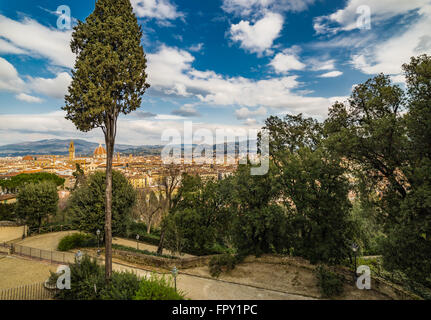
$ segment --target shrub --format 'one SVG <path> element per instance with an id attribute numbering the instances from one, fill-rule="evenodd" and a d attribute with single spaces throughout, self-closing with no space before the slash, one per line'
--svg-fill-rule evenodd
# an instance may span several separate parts
<path id="1" fill-rule="evenodd" d="M 61 251 L 67 251 L 76 248 L 90 247 L 97 246 L 97 238 L 94 236 L 82 233 L 76 233 L 63 237 L 65 238 L 62 238 L 58 245 L 58 250 Z"/>
<path id="2" fill-rule="evenodd" d="M 217 277 L 223 272 L 227 272 L 233 270 L 239 261 L 238 257 L 231 254 L 223 254 L 213 257 L 209 262 L 209 270 L 212 277 Z"/>
<path id="3" fill-rule="evenodd" d="M 168 279 L 164 276 L 158 277 L 154 274 L 146 279 L 142 279 L 138 290 L 135 295 L 134 300 L 184 300 L 184 294 L 181 292 L 177 292 L 173 286 L 173 279 Z"/>
<path id="4" fill-rule="evenodd" d="M 100 299 L 100 293 L 103 289 L 105 285 L 104 272 L 103 267 L 99 266 L 96 260 L 92 259 L 86 255 L 83 255 L 80 265 L 76 262 L 70 265 L 71 279 L 71 289 L 67 290 L 58 290 L 58 291 L 55 297 L 61 300 L 95 300 Z"/>
<path id="5" fill-rule="evenodd" d="M 178 257 L 172 256 L 171 255 L 159 254 L 156 252 L 151 252 L 147 250 L 136 249 L 136 248 L 120 245 L 116 244 L 112 244 L 112 248 L 115 249 L 120 250 L 133 252 L 143 254 L 155 256 L 172 259 L 178 259 Z"/>
<path id="6" fill-rule="evenodd" d="M 119 273 L 115 272 L 112 275 L 110 287 L 103 287 L 100 293 L 100 298 L 104 300 L 132 300 L 139 288 L 140 281 L 136 274 L 129 272 L 123 272 Z"/>
<path id="7" fill-rule="evenodd" d="M 343 277 L 331 271 L 323 266 L 318 266 L 315 270 L 318 282 L 318 286 L 320 290 L 322 297 L 330 298 L 341 295 L 343 291 Z"/>
<path id="8" fill-rule="evenodd" d="M 105 280 L 104 267 L 97 264 L 96 260 L 90 258 L 84 254 L 80 264 L 76 263 L 70 265 L 71 277 L 71 290 L 58 290 L 55 297 L 62 300 L 132 300 L 140 286 L 140 281 L 136 274 L 128 272 L 113 272 L 110 285 L 107 287 Z M 59 276 L 51 272 L 49 283 L 53 284 Z"/>

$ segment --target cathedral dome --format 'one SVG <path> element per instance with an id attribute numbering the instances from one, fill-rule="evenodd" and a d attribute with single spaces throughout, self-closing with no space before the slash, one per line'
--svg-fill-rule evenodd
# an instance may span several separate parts
<path id="1" fill-rule="evenodd" d="M 105 158 L 106 156 L 106 151 L 104 147 L 100 144 L 99 145 L 94 151 L 93 157 L 94 156 L 96 158 Z"/>

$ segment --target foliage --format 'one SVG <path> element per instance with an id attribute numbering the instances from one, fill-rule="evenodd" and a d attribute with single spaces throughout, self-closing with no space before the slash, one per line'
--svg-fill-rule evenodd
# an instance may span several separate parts
<path id="1" fill-rule="evenodd" d="M 386 238 L 382 225 L 378 223 L 377 217 L 378 213 L 375 208 L 375 207 L 366 202 L 362 202 L 358 199 L 354 201 L 351 213 L 352 224 L 356 227 L 354 231 L 355 238 L 355 242 L 359 245 L 361 253 L 365 255 L 380 255 L 384 253 L 383 244 Z"/>
<path id="2" fill-rule="evenodd" d="M 64 300 L 98 300 L 102 299 L 111 300 L 131 300 L 134 296 L 139 287 L 139 279 L 135 274 L 127 272 L 117 273 L 119 272 L 114 272 L 109 285 L 107 285 L 104 276 L 104 271 L 102 266 L 98 265 L 96 260 L 92 259 L 86 255 L 84 255 L 80 264 L 76 262 L 70 265 L 71 277 L 71 290 L 58 290 L 56 296 L 57 299 Z M 53 273 L 50 278 L 54 280 L 57 276 Z"/>
<path id="3" fill-rule="evenodd" d="M 187 252 L 199 255 L 208 254 L 213 251 L 214 246 L 221 241 L 227 234 L 227 228 L 230 209 L 229 205 L 231 198 L 231 185 L 228 179 L 216 182 L 212 180 L 204 181 L 198 176 L 184 175 L 176 198 L 174 200 L 176 204 L 170 215 L 162 222 L 165 229 L 165 247 L 174 252 Z"/>
<path id="4" fill-rule="evenodd" d="M 97 237 L 89 234 L 79 233 L 73 233 L 75 234 L 68 235 L 62 238 L 59 243 L 57 249 L 60 251 L 68 251 L 72 249 L 77 248 L 92 247 L 97 246 Z"/>
<path id="5" fill-rule="evenodd" d="M 136 293 L 140 287 L 140 280 L 135 273 L 129 272 L 114 272 L 112 276 L 110 286 L 104 286 L 100 292 L 100 299 L 105 300 L 132 300 Z"/>
<path id="6" fill-rule="evenodd" d="M 233 255 L 228 253 L 220 255 L 218 255 L 213 257 L 209 262 L 209 271 L 211 276 L 214 277 L 219 277 L 219 275 L 223 272 L 228 272 L 234 269 L 239 260 L 238 256 Z"/>
<path id="7" fill-rule="evenodd" d="M 152 252 L 144 249 L 139 249 L 132 247 L 117 244 L 113 244 L 111 248 L 124 251 L 128 251 L 136 253 L 161 257 L 171 259 L 178 259 L 177 257 L 170 255 L 163 254 L 161 255 L 156 252 Z"/>
<path id="8" fill-rule="evenodd" d="M 361 191 L 360 197 L 364 204 L 373 206 L 376 213 L 376 221 L 382 225 L 386 237 L 383 242 L 384 265 L 391 271 L 404 273 L 410 279 L 430 288 L 431 260 L 431 125 L 430 117 L 431 111 L 431 56 L 423 55 L 418 57 L 412 57 L 410 63 L 403 66 L 407 82 L 407 90 L 403 91 L 397 86 L 392 84 L 388 76 L 380 75 L 355 88 L 347 104 L 335 104 L 330 111 L 330 116 L 324 125 L 328 137 L 326 145 L 329 150 L 346 158 L 352 168 L 351 173 L 355 176 Z M 375 199 L 376 193 L 379 197 Z"/>
<path id="9" fill-rule="evenodd" d="M 105 207 L 105 185 L 106 177 L 103 172 L 96 172 L 88 177 L 87 181 L 72 193 L 67 209 L 66 209 L 72 220 L 72 224 L 78 229 L 95 235 L 97 230 L 101 230 L 101 236 L 104 237 Z M 112 226 L 113 234 L 125 234 L 127 225 L 135 199 L 135 191 L 126 178 L 119 172 L 113 171 L 112 220 Z"/>
<path id="10" fill-rule="evenodd" d="M 277 193 L 275 199 L 281 200 L 287 216 L 286 230 L 288 235 L 284 242 L 285 249 L 292 248 L 295 254 L 305 257 L 313 263 L 319 262 L 336 263 L 344 259 L 350 252 L 349 246 L 352 240 L 354 226 L 349 218 L 350 206 L 348 195 L 350 186 L 340 157 L 329 152 L 324 144 L 324 136 L 322 126 L 314 120 L 304 118 L 300 115 L 295 116 L 287 115 L 283 120 L 276 117 L 270 117 L 265 123 L 265 128 L 270 132 L 270 155 L 272 160 L 273 184 Z"/>
<path id="11" fill-rule="evenodd" d="M 31 174 L 24 173 L 14 176 L 10 179 L 4 179 L 0 180 L 0 187 L 4 189 L 9 192 L 18 192 L 20 187 L 24 186 L 24 185 L 32 183 L 32 184 L 36 184 L 40 182 L 47 181 L 54 183 L 57 187 L 64 185 L 65 179 L 60 177 L 55 174 L 44 172 L 38 172 L 36 173 L 29 173 Z"/>
<path id="12" fill-rule="evenodd" d="M 36 226 L 41 227 L 43 219 L 51 215 L 52 216 L 57 213 L 58 195 L 56 186 L 53 182 L 47 181 L 43 181 L 35 184 L 33 183 L 26 184 L 21 187 L 17 197 L 16 214 L 19 218 L 24 220 L 29 226 Z"/>
<path id="13" fill-rule="evenodd" d="M 148 278 L 142 279 L 138 290 L 135 295 L 134 300 L 184 300 L 184 294 L 181 292 L 176 292 L 173 285 L 173 280 L 168 278 L 164 276 L 159 277 L 153 274 Z"/>
<path id="14" fill-rule="evenodd" d="M 43 224 L 40 228 L 36 226 L 30 227 L 28 229 L 28 236 L 34 234 L 41 234 L 53 232 L 58 232 L 62 231 L 73 230 L 73 226 L 69 224 L 51 223 L 45 223 L 47 224 Z"/>
<path id="15" fill-rule="evenodd" d="M 10 221 L 14 221 L 16 218 L 15 211 L 16 207 L 16 203 L 11 203 L 9 204 L 0 204 L 0 221 L 6 221 L 6 220 Z"/>
<path id="16" fill-rule="evenodd" d="M 126 231 L 119 235 L 130 239 L 136 239 L 136 235 L 139 235 L 139 240 L 142 242 L 148 243 L 154 245 L 158 245 L 160 241 L 160 230 L 158 229 L 153 228 L 150 234 L 147 233 L 148 228 L 147 227 L 144 223 L 139 222 L 129 221 L 126 227 Z"/>
<path id="17" fill-rule="evenodd" d="M 343 292 L 343 278 L 339 275 L 325 267 L 321 265 L 316 268 L 315 272 L 318 284 L 322 297 L 329 298 L 340 296 Z"/>
<path id="18" fill-rule="evenodd" d="M 101 0 L 96 3 L 95 10 L 86 18 L 85 22 L 79 21 L 72 34 L 71 49 L 77 56 L 75 67 L 72 71 L 73 79 L 69 89 L 69 94 L 65 96 L 66 104 L 63 108 L 67 113 L 66 118 L 72 121 L 79 130 L 86 132 L 97 127 L 106 128 L 110 119 L 105 116 L 109 113 L 115 120 L 119 113 L 127 114 L 141 106 L 141 97 L 149 86 L 146 82 L 146 58 L 141 44 L 142 30 L 138 23 L 129 0 Z"/>

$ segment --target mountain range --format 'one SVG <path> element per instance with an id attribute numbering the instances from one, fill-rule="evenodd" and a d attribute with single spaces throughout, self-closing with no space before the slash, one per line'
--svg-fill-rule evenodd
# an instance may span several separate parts
<path id="1" fill-rule="evenodd" d="M 31 155 L 67 155 L 70 141 L 70 139 L 46 139 L 44 140 L 34 141 L 11 144 L 0 146 L 0 157 L 9 157 Z M 138 146 L 123 144 L 115 144 L 114 153 L 119 152 L 122 154 L 131 154 L 135 156 L 152 155 L 159 155 L 164 145 L 146 145 Z M 87 156 L 92 155 L 98 143 L 91 142 L 81 139 L 74 140 L 75 156 Z M 183 150 L 193 148 L 197 145 L 195 144 L 191 145 L 182 145 Z M 230 150 L 238 149 L 238 143 L 235 143 L 235 148 L 231 148 Z M 225 144 L 232 147 L 233 142 Z M 214 145 L 212 149 L 216 150 L 216 145 Z"/>

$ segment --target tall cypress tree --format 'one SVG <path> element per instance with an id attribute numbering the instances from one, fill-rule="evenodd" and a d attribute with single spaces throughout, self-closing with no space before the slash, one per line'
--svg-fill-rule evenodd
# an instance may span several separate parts
<path id="1" fill-rule="evenodd" d="M 65 105 L 62 109 L 67 112 L 66 119 L 71 120 L 80 131 L 87 132 L 95 128 L 101 128 L 104 134 L 107 153 L 106 168 L 105 244 L 105 271 L 106 281 L 110 280 L 112 273 L 112 236 L 111 231 L 112 207 L 112 161 L 117 128 L 117 119 L 120 113 L 127 114 L 139 108 L 141 103 L 141 97 L 149 86 L 146 82 L 146 58 L 141 44 L 142 30 L 138 23 L 129 0 L 98 0 L 95 5 L 95 10 L 86 18 L 85 22 L 79 21 L 72 34 L 71 49 L 77 56 L 74 70 L 72 70 L 73 80 L 68 89 L 69 93 L 65 98 Z"/>

